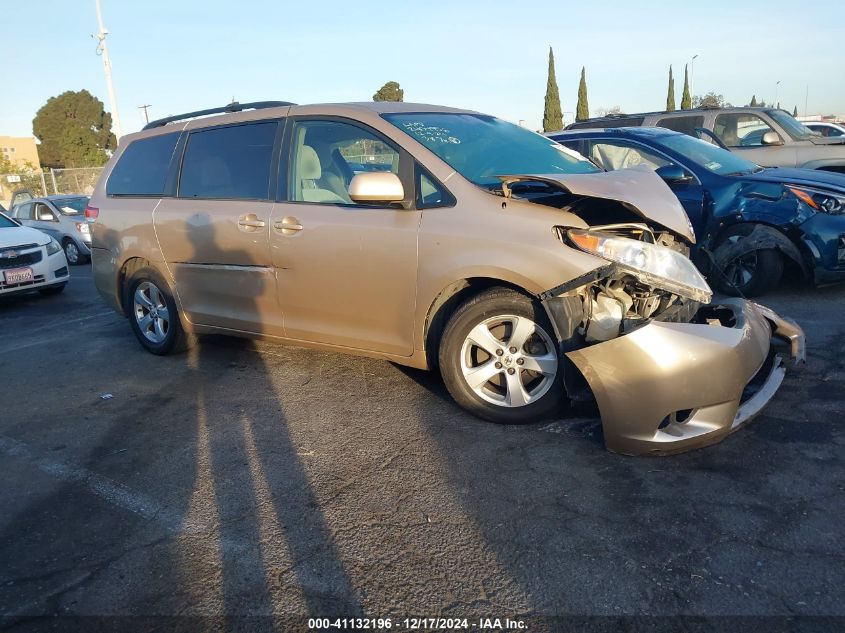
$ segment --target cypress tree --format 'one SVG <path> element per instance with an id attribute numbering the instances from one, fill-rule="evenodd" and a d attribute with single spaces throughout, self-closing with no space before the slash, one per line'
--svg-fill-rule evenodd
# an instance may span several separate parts
<path id="1" fill-rule="evenodd" d="M 676 111 L 675 99 L 674 86 L 674 82 L 672 66 L 670 64 L 669 74 L 668 95 L 667 93 L 666 111 Z"/>
<path id="2" fill-rule="evenodd" d="M 756 95 L 753 95 L 750 103 L 750 107 L 757 107 L 758 105 L 756 98 Z"/>
<path id="3" fill-rule="evenodd" d="M 690 94 L 688 76 L 688 65 L 685 65 L 685 73 L 684 84 L 681 102 L 681 110 L 687 110 L 692 109 L 692 99 Z"/>
<path id="4" fill-rule="evenodd" d="M 583 121 L 589 119 L 589 111 L 587 89 L 585 75 L 585 69 L 582 65 L 582 69 L 578 92 L 578 98 L 576 110 L 576 121 Z"/>
<path id="5" fill-rule="evenodd" d="M 545 99 L 543 122 L 543 128 L 544 132 L 556 131 L 563 128 L 563 123 L 561 106 L 558 87 L 555 75 L 554 58 L 552 49 L 550 45 L 549 56 L 547 87 Z"/>
<path id="6" fill-rule="evenodd" d="M 793 113 L 793 117 L 796 117 L 797 119 L 798 114 L 798 110 L 797 105 L 794 108 Z"/>

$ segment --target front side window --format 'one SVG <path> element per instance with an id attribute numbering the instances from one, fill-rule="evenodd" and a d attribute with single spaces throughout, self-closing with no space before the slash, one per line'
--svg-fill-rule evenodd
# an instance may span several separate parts
<path id="1" fill-rule="evenodd" d="M 692 136 L 697 136 L 696 129 L 703 127 L 704 119 L 703 115 L 697 115 L 693 116 L 681 116 L 667 117 L 662 119 L 657 122 L 656 126 L 666 128 L 678 132 Z"/>
<path id="2" fill-rule="evenodd" d="M 770 110 L 766 112 L 775 122 L 783 128 L 792 139 L 798 141 L 807 140 L 812 136 L 812 132 L 804 125 L 787 112 L 782 110 Z"/>
<path id="3" fill-rule="evenodd" d="M 473 114 L 430 112 L 426 113 L 406 113 L 381 115 L 388 121 L 426 147 L 468 180 L 479 186 L 487 188 L 499 188 L 501 184 L 498 176 L 513 175 L 548 175 L 598 172 L 597 168 L 578 154 L 544 136 L 491 116 Z"/>
<path id="4" fill-rule="evenodd" d="M 421 209 L 454 206 L 456 201 L 452 194 L 441 185 L 418 165 L 416 171 L 417 202 L 416 202 L 417 208 Z"/>
<path id="5" fill-rule="evenodd" d="M 590 143 L 590 157 L 598 164 L 608 171 L 645 166 L 654 171 L 672 162 L 658 154 L 636 145 L 618 141 L 597 140 Z"/>
<path id="6" fill-rule="evenodd" d="M 762 138 L 765 133 L 775 130 L 759 116 L 752 113 L 727 113 L 717 115 L 714 127 L 714 132 L 727 147 L 757 147 L 762 146 Z"/>
<path id="7" fill-rule="evenodd" d="M 214 128 L 193 132 L 188 139 L 183 160 L 178 197 L 202 199 L 243 199 L 266 200 L 269 196 L 272 154 L 278 123 L 271 121 Z"/>
<path id="8" fill-rule="evenodd" d="M 374 171 L 390 172 L 398 175 L 400 154 L 397 149 L 373 133 L 360 127 L 339 121 L 318 120 L 314 121 L 299 121 L 294 125 L 290 172 L 289 193 L 292 201 L 332 204 L 355 204 L 348 195 L 349 184 L 356 174 Z"/>
<path id="9" fill-rule="evenodd" d="M 106 193 L 110 196 L 161 196 L 164 191 L 166 178 L 172 156 L 179 137 L 179 133 L 171 133 L 138 139 L 132 142 L 121 155 L 111 173 L 106 185 Z"/>

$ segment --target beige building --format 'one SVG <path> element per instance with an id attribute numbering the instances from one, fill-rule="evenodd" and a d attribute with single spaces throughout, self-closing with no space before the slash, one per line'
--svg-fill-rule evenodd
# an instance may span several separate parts
<path id="1" fill-rule="evenodd" d="M 36 169 L 40 169 L 40 163 L 38 155 L 37 146 L 34 137 L 20 137 L 0 136 L 0 155 L 7 159 L 17 166 L 22 168 L 29 163 Z"/>

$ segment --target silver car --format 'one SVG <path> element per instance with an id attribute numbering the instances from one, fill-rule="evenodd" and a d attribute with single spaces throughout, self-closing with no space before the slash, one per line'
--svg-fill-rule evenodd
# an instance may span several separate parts
<path id="1" fill-rule="evenodd" d="M 89 200 L 88 196 L 75 196 L 59 195 L 33 199 L 16 204 L 12 209 L 10 215 L 22 224 L 42 231 L 53 237 L 62 246 L 69 264 L 74 265 L 89 262 L 91 253 L 91 237 L 89 225 L 84 216 L 84 212 Z"/>

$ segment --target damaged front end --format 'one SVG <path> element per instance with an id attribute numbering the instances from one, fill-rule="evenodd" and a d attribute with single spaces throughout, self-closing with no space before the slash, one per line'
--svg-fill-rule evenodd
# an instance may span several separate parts
<path id="1" fill-rule="evenodd" d="M 645 225 L 628 224 L 579 229 L 556 228 L 563 243 L 607 259 L 608 264 L 540 296 L 571 365 L 565 373 L 565 385 L 571 397 L 578 399 L 591 392 L 599 407 L 607 449 L 624 454 L 669 454 L 716 443 L 754 417 L 775 393 L 784 377 L 783 357 L 789 356 L 799 363 L 804 357 L 804 334 L 797 325 L 754 303 L 735 299 L 711 303 L 711 292 L 704 279 L 676 244 L 666 243 Z M 782 351 L 772 342 L 774 337 L 790 344 Z"/>

